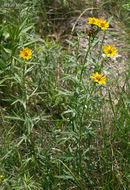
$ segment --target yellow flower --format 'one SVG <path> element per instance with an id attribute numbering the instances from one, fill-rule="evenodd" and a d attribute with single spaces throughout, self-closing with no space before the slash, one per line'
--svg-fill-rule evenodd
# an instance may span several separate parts
<path id="1" fill-rule="evenodd" d="M 99 76 L 98 72 L 92 74 L 94 75 L 89 77 L 94 79 L 94 82 L 96 82 L 100 84 L 104 84 L 105 85 L 106 84 L 105 79 L 106 81 L 106 77 L 104 76 L 103 76 L 102 72 Z"/>
<path id="2" fill-rule="evenodd" d="M 23 59 L 27 59 L 27 60 L 31 58 L 32 53 L 32 49 L 30 49 L 28 47 L 26 48 L 22 49 L 24 50 L 20 50 L 20 55 Z"/>
<path id="3" fill-rule="evenodd" d="M 2 175 L 0 175 L 0 179 L 3 179 L 5 177 Z"/>
<path id="4" fill-rule="evenodd" d="M 88 18 L 89 22 L 87 23 L 97 25 L 97 23 L 98 19 L 94 17 L 90 17 Z"/>
<path id="5" fill-rule="evenodd" d="M 100 19 L 98 19 L 97 23 L 98 27 L 100 27 L 102 29 L 107 30 L 108 26 L 109 28 L 109 24 L 106 20 Z"/>
<path id="6" fill-rule="evenodd" d="M 104 51 L 106 55 L 107 56 L 111 56 L 111 57 L 118 54 L 116 53 L 117 51 L 116 47 L 115 49 L 114 46 L 106 45 L 108 46 L 104 46 Z"/>

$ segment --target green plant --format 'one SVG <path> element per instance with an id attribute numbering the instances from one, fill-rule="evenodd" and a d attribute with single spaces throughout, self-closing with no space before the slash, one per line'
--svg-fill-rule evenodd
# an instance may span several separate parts
<path id="1" fill-rule="evenodd" d="M 79 190 L 94 189 L 114 189 L 124 190 L 128 189 L 128 151 L 129 103 L 128 98 L 129 80 L 129 70 L 126 66 L 125 73 L 121 77 L 110 68 L 111 57 L 116 54 L 116 49 L 110 45 L 103 48 L 109 23 L 101 19 L 96 19 L 97 22 L 91 24 L 92 33 L 83 33 L 77 34 L 77 38 L 72 40 L 67 40 L 69 48 L 55 42 L 52 38 L 44 36 L 44 39 L 37 34 L 39 27 L 37 20 L 42 14 L 45 24 L 43 28 L 48 27 L 48 23 L 49 19 L 48 14 L 49 6 L 52 1 L 26 1 L 22 3 L 23 7 L 17 6 L 14 8 L 8 7 L 4 7 L 4 0 L 0 11 L 0 36 L 1 40 L 0 51 L 0 95 L 1 101 L 0 108 L 0 152 L 1 156 L 0 161 L 0 184 L 2 190 L 8 189 L 43 190 L 66 190 L 75 189 Z M 67 6 L 75 1 L 55 1 L 55 3 Z M 87 47 L 81 47 L 80 44 L 81 39 L 88 41 Z M 100 24 L 105 22 L 105 27 Z M 43 2 L 45 6 L 43 12 Z"/>

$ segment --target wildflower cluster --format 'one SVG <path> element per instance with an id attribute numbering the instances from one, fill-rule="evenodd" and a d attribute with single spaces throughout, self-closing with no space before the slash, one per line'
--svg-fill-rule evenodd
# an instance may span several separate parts
<path id="1" fill-rule="evenodd" d="M 92 25 L 95 25 L 104 30 L 107 30 L 109 26 L 109 24 L 106 20 L 100 19 L 93 17 L 89 17 L 88 20 L 89 22 L 88 23 Z M 94 75 L 89 77 L 95 80 L 94 81 L 100 84 L 104 84 L 105 86 L 106 82 L 105 83 L 106 78 L 105 75 L 104 77 L 102 73 L 100 74 L 97 72 L 92 74 Z M 117 49 L 112 45 L 113 46 L 109 45 L 105 45 L 107 46 L 104 46 L 104 51 L 106 55 L 107 56 L 109 56 L 114 57 L 112 56 L 117 55 Z"/>
<path id="2" fill-rule="evenodd" d="M 106 20 L 100 19 L 98 19 L 94 17 L 90 17 L 88 18 L 89 22 L 87 23 L 94 25 L 96 25 L 100 28 L 104 30 L 107 30 L 108 26 L 109 28 L 109 24 Z"/>
<path id="3" fill-rule="evenodd" d="M 109 24 L 106 20 L 100 19 L 98 19 L 94 17 L 90 17 L 88 18 L 89 22 L 88 23 L 92 25 L 96 25 L 100 28 L 104 30 L 107 30 L 108 26 L 109 28 Z M 102 73 L 100 74 L 97 72 L 92 74 L 94 75 L 89 77 L 95 80 L 93 81 L 96 82 L 100 84 L 104 84 L 105 86 L 106 82 L 106 78 L 105 75 L 104 77 Z M 105 45 L 107 46 L 104 46 L 104 51 L 106 55 L 107 56 L 111 56 L 111 57 L 115 55 L 117 55 L 117 49 L 112 45 L 113 46 L 109 45 Z M 32 49 L 30 49 L 28 47 L 26 48 L 22 49 L 24 50 L 20 50 L 20 55 L 23 59 L 27 59 L 27 60 L 31 58 L 32 53 Z"/>

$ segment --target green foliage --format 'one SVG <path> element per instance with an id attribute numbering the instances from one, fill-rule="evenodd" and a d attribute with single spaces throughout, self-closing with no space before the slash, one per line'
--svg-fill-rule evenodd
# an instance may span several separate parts
<path id="1" fill-rule="evenodd" d="M 103 2 L 103 6 L 105 10 L 109 12 L 113 15 L 123 23 L 127 26 L 126 27 L 130 24 L 129 14 L 130 6 L 129 0 L 121 0 L 123 1 L 117 0 L 111 0 L 107 1 L 105 0 Z"/>
<path id="2" fill-rule="evenodd" d="M 1 41 L 0 48 L 0 97 L 1 101 L 0 106 L 0 156 L 0 185 L 2 190 L 59 190 L 75 189 L 79 190 L 94 189 L 113 189 L 124 190 L 128 189 L 128 152 L 129 102 L 128 98 L 129 92 L 129 72 L 127 66 L 121 79 L 112 70 L 106 63 L 111 61 L 110 58 L 102 56 L 102 49 L 106 33 L 97 28 L 95 35 L 89 36 L 86 34 L 77 34 L 77 40 L 67 40 L 68 48 L 56 42 L 51 37 L 40 36 L 39 26 L 38 22 L 42 15 L 44 19 L 43 28 L 49 31 L 49 27 L 48 23 L 49 19 L 48 13 L 49 7 L 52 3 L 60 5 L 65 8 L 71 5 L 76 6 L 81 1 L 52 1 L 12 1 L 1 1 L 0 16 L 0 37 Z M 104 70 L 112 72 L 107 77 L 106 86 L 94 82 L 90 77 L 94 72 L 104 73 Z M 20 55 L 20 51 L 27 47 L 32 48 L 32 54 L 31 59 L 25 60 Z M 82 48 L 78 45 L 81 39 L 88 39 L 88 48 Z M 96 38 L 101 31 L 104 36 Z M 128 9 L 127 3 L 121 6 Z M 116 80 L 116 85 L 111 84 Z M 14 7 L 11 7 L 11 2 Z"/>

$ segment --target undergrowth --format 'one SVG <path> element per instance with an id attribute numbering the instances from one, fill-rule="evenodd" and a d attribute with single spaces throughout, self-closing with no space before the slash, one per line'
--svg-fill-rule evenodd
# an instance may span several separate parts
<path id="1" fill-rule="evenodd" d="M 45 34 L 43 39 L 38 30 L 41 27 L 38 22 L 41 18 L 41 14 L 44 19 L 44 24 L 43 28 L 49 33 L 48 10 L 47 9 L 52 1 L 39 1 L 15 1 L 15 7 L 12 8 L 14 1 L 9 1 L 1 1 L 0 14 L 0 37 L 1 41 L 0 48 L 0 121 L 0 180 L 1 190 L 88 190 L 100 189 L 107 190 L 128 190 L 128 165 L 129 109 L 129 69 L 126 65 L 124 72 L 121 76 L 108 65 L 113 62 L 112 57 L 119 53 L 114 44 L 104 47 L 104 41 L 106 34 L 110 32 L 107 29 L 109 25 L 108 21 L 98 20 L 92 21 L 90 17 L 88 21 L 92 29 L 86 33 L 77 34 L 77 39 L 73 40 L 67 40 L 68 48 L 56 42 Z M 79 1 L 54 1 L 53 3 L 65 8 L 71 3 L 74 7 L 79 5 Z M 88 47 L 80 47 L 79 43 L 81 39 L 88 39 Z M 105 22 L 104 28 L 100 23 Z M 101 33 L 101 38 L 97 35 Z"/>

